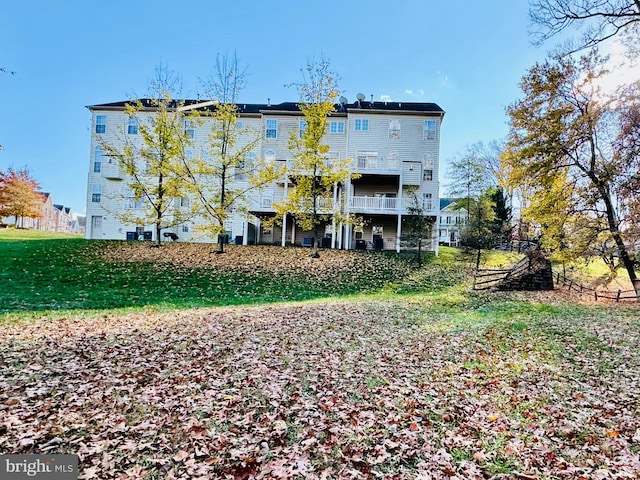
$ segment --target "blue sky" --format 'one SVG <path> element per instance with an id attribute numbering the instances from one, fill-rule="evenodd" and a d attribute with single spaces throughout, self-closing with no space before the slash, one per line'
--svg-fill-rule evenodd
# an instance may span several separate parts
<path id="1" fill-rule="evenodd" d="M 310 57 L 326 57 L 340 77 L 340 89 L 351 102 L 359 92 L 378 100 L 437 102 L 446 112 L 441 137 L 441 182 L 445 181 L 447 161 L 473 143 L 503 138 L 507 132 L 506 107 L 521 95 L 517 84 L 530 66 L 546 57 L 546 49 L 530 45 L 527 1 L 499 0 L 443 2 L 432 0 L 380 0 L 316 1 L 293 0 L 177 1 L 111 0 L 107 2 L 24 0 L 3 5 L 0 21 L 0 66 L 15 71 L 15 75 L 0 74 L 0 138 L 5 148 L 0 153 L 0 169 L 28 167 L 45 192 L 51 192 L 54 201 L 83 214 L 89 165 L 90 113 L 85 106 L 143 96 L 158 64 L 165 64 L 183 78 L 183 97 L 193 97 L 202 92 L 201 80 L 212 75 L 216 54 L 237 54 L 249 77 L 239 100 L 249 103 L 297 101 L 296 91 L 284 85 L 301 80 L 300 69 Z"/>

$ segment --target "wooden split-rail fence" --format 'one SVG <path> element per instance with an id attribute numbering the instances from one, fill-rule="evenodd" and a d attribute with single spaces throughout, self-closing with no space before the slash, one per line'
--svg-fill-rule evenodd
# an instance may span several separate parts
<path id="1" fill-rule="evenodd" d="M 526 256 L 520 260 L 509 269 L 477 269 L 474 279 L 473 289 L 478 290 L 483 290 L 495 288 L 498 288 L 511 278 L 516 278 L 528 272 L 531 272 L 537 264 L 531 256 Z"/>
<path id="2" fill-rule="evenodd" d="M 504 285 L 513 279 L 534 271 L 537 267 L 535 261 L 531 256 L 527 256 L 519 261 L 512 267 L 508 269 L 477 269 L 474 279 L 473 290 L 484 290 L 493 289 L 498 290 L 503 289 Z M 568 277 L 564 274 L 559 272 L 552 272 L 553 282 L 556 288 L 565 288 L 571 292 L 575 292 L 579 294 L 592 296 L 595 301 L 608 300 L 617 302 L 626 301 L 640 301 L 640 298 L 633 289 L 629 290 L 618 289 L 617 291 L 607 290 L 600 290 L 585 286 Z"/>
<path id="3" fill-rule="evenodd" d="M 583 295 L 593 296 L 595 301 L 602 300 L 613 300 L 617 302 L 628 300 L 636 301 L 640 300 L 634 289 L 628 290 L 617 289 L 617 291 L 605 290 L 599 290 L 585 286 L 571 279 L 565 275 L 559 272 L 554 272 L 554 280 L 556 285 L 560 287 L 566 287 L 570 291 L 576 292 Z"/>

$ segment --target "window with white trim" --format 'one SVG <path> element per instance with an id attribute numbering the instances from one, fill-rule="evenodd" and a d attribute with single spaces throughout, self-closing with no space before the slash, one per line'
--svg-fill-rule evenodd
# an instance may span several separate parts
<path id="1" fill-rule="evenodd" d="M 330 124 L 330 133 L 337 134 L 344 134 L 345 132 L 345 122 L 343 121 L 331 121 Z"/>
<path id="2" fill-rule="evenodd" d="M 275 161 L 276 159 L 276 154 L 274 150 L 270 149 L 265 152 L 265 160 L 268 161 Z"/>
<path id="3" fill-rule="evenodd" d="M 179 203 L 180 207 L 189 207 L 191 202 L 189 197 L 179 197 Z"/>
<path id="4" fill-rule="evenodd" d="M 305 120 L 299 120 L 299 138 L 302 139 L 307 128 L 307 121 Z"/>
<path id="5" fill-rule="evenodd" d="M 187 225 L 182 225 L 181 229 L 182 233 L 186 233 L 189 232 L 189 226 Z"/>
<path id="6" fill-rule="evenodd" d="M 96 173 L 100 173 L 101 171 L 101 167 L 103 158 L 103 154 L 104 152 L 101 146 L 97 146 L 95 149 L 94 153 L 93 172 Z"/>
<path id="7" fill-rule="evenodd" d="M 423 172 L 423 181 L 432 181 L 433 179 L 433 170 L 431 169 L 424 169 Z"/>
<path id="8" fill-rule="evenodd" d="M 398 169 L 400 165 L 399 164 L 399 155 L 397 151 L 390 151 L 388 155 L 388 167 L 392 169 Z"/>
<path id="9" fill-rule="evenodd" d="M 354 127 L 355 131 L 368 131 L 369 129 L 369 120 L 367 119 L 356 118 L 354 123 Z"/>
<path id="10" fill-rule="evenodd" d="M 433 169 L 434 165 L 433 155 L 430 153 L 425 153 L 424 157 L 424 161 L 423 164 L 425 169 Z"/>
<path id="11" fill-rule="evenodd" d="M 188 138 L 194 139 L 195 134 L 194 126 L 192 120 L 185 120 L 184 123 L 185 132 Z"/>
<path id="12" fill-rule="evenodd" d="M 422 196 L 422 206 L 423 210 L 432 210 L 433 208 L 433 197 L 431 193 L 423 193 Z"/>
<path id="13" fill-rule="evenodd" d="M 130 209 L 142 209 L 142 198 L 136 198 L 135 191 L 132 189 L 127 189 L 125 195 L 125 208 Z"/>
<path id="14" fill-rule="evenodd" d="M 435 120 L 425 120 L 423 126 L 423 140 L 436 140 L 436 134 L 437 124 Z"/>
<path id="15" fill-rule="evenodd" d="M 106 115 L 96 115 L 95 133 L 102 134 L 106 133 L 106 129 L 107 119 Z"/>
<path id="16" fill-rule="evenodd" d="M 275 119 L 267 119 L 266 122 L 266 126 L 265 137 L 267 138 L 271 138 L 276 139 L 277 137 L 278 121 Z"/>
<path id="17" fill-rule="evenodd" d="M 239 120 L 238 119 L 235 123 L 235 126 L 237 130 L 242 130 L 244 127 L 243 122 Z"/>
<path id="18" fill-rule="evenodd" d="M 134 117 L 129 117 L 127 127 L 127 134 L 132 135 L 137 135 L 138 133 L 139 122 L 138 118 Z"/>
<path id="19" fill-rule="evenodd" d="M 100 203 L 101 201 L 102 185 L 97 183 L 92 185 L 92 196 L 91 201 L 94 203 Z"/>
<path id="20" fill-rule="evenodd" d="M 398 119 L 393 119 L 389 120 L 389 139 L 400 139 L 400 120 Z"/>

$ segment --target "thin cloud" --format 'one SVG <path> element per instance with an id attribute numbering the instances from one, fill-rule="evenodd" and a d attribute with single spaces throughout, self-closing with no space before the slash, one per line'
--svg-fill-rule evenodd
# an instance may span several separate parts
<path id="1" fill-rule="evenodd" d="M 424 96 L 425 92 L 423 89 L 411 90 L 413 89 L 407 89 L 406 88 L 405 93 L 411 96 L 416 96 L 420 97 Z"/>

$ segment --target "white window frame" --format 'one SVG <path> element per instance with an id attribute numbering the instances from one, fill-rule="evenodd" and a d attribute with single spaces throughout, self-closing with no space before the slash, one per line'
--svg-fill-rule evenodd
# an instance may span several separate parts
<path id="1" fill-rule="evenodd" d="M 422 196 L 422 206 L 423 210 L 427 210 L 428 211 L 433 209 L 433 197 L 432 193 L 423 193 Z"/>
<path id="2" fill-rule="evenodd" d="M 275 161 L 276 159 L 276 152 L 272 149 L 268 149 L 265 153 L 265 160 L 270 161 Z"/>
<path id="3" fill-rule="evenodd" d="M 430 153 L 425 153 L 424 158 L 423 165 L 425 169 L 433 169 L 434 167 L 434 162 L 433 155 Z"/>
<path id="4" fill-rule="evenodd" d="M 302 139 L 306 130 L 308 126 L 307 121 L 305 120 L 299 120 L 299 138 Z"/>
<path id="5" fill-rule="evenodd" d="M 95 132 L 95 133 L 100 134 L 105 134 L 106 132 L 107 120 L 107 116 L 105 115 L 96 115 Z"/>
<path id="6" fill-rule="evenodd" d="M 433 169 L 423 169 L 423 181 L 433 181 Z"/>
<path id="7" fill-rule="evenodd" d="M 127 189 L 126 193 L 125 194 L 125 208 L 130 209 L 141 209 L 142 207 L 142 199 L 136 199 L 135 196 L 133 189 Z"/>
<path id="8" fill-rule="evenodd" d="M 101 146 L 96 146 L 94 152 L 93 173 L 101 173 L 102 169 L 102 164 L 104 153 L 104 151 Z"/>
<path id="9" fill-rule="evenodd" d="M 139 132 L 139 121 L 137 117 L 129 117 L 127 125 L 127 134 L 130 135 L 137 135 Z"/>
<path id="10" fill-rule="evenodd" d="M 389 139 L 395 140 L 399 140 L 401 137 L 401 124 L 399 119 L 390 119 L 389 122 Z"/>
<path id="11" fill-rule="evenodd" d="M 424 120 L 423 125 L 423 140 L 435 140 L 437 135 L 437 124 L 436 120 Z"/>
<path id="12" fill-rule="evenodd" d="M 331 121 L 330 124 L 330 133 L 335 134 L 344 134 L 345 132 L 345 122 L 343 121 Z"/>
<path id="13" fill-rule="evenodd" d="M 278 138 L 278 120 L 276 119 L 266 119 L 265 130 L 265 138 L 269 138 L 276 139 Z"/>
<path id="14" fill-rule="evenodd" d="M 357 131 L 369 131 L 369 119 L 363 118 L 356 118 L 354 122 L 354 130 Z"/>
<path id="15" fill-rule="evenodd" d="M 187 138 L 193 139 L 195 136 L 195 131 L 194 126 L 192 120 L 186 119 L 188 120 L 184 120 L 184 124 L 185 134 L 189 137 Z"/>
<path id="16" fill-rule="evenodd" d="M 98 183 L 94 183 L 93 185 L 92 183 L 92 197 L 91 199 L 92 203 L 101 203 L 102 187 L 102 185 Z"/>

